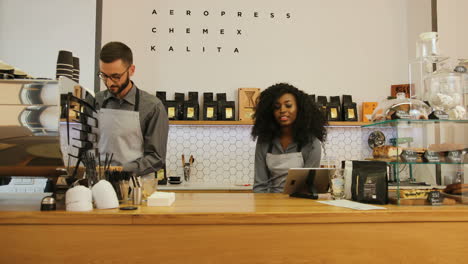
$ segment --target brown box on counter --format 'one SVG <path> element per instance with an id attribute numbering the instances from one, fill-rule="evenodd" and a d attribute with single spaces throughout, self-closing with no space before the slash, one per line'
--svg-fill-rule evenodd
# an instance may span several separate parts
<path id="1" fill-rule="evenodd" d="M 376 102 L 363 102 L 362 105 L 362 121 L 365 122 L 370 122 L 370 118 L 373 112 L 377 107 L 378 103 Z"/>
<path id="2" fill-rule="evenodd" d="M 252 116 L 254 112 L 254 108 L 256 104 L 256 101 L 260 93 L 260 88 L 239 88 L 238 93 L 239 106 L 238 109 L 238 116 L 240 121 L 247 121 L 252 120 Z"/>

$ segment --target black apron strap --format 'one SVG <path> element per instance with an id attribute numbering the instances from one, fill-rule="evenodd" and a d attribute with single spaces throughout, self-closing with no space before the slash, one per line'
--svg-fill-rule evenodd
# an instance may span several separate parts
<path id="1" fill-rule="evenodd" d="M 109 98 L 105 100 L 104 101 L 101 107 L 102 108 L 106 108 L 107 104 L 109 100 Z"/>
<path id="2" fill-rule="evenodd" d="M 135 100 L 135 104 L 134 111 L 137 112 L 139 111 L 140 95 L 139 89 L 135 87 L 136 91 Z"/>
<path id="3" fill-rule="evenodd" d="M 273 142 L 270 142 L 269 145 L 267 152 L 268 153 L 272 153 Z"/>

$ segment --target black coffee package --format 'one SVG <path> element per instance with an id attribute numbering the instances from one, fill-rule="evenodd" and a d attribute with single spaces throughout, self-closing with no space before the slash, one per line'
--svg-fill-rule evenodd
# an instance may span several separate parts
<path id="1" fill-rule="evenodd" d="M 177 104 L 177 119 L 175 120 L 184 120 L 184 106 L 185 94 L 183 93 L 178 93 L 176 92 L 174 96 L 174 100 Z"/>
<path id="2" fill-rule="evenodd" d="M 358 119 L 356 103 L 352 101 L 352 96 L 350 95 L 342 95 L 342 109 L 341 107 L 342 115 L 342 120 L 345 121 L 358 121 Z"/>
<path id="3" fill-rule="evenodd" d="M 188 101 L 185 101 L 184 104 L 183 112 L 184 120 L 199 120 L 199 109 L 198 96 L 198 92 L 189 92 L 188 95 Z"/>
<path id="4" fill-rule="evenodd" d="M 183 105 L 184 108 L 183 111 L 184 120 L 198 120 L 199 112 L 199 107 L 198 102 L 194 101 L 185 101 Z"/>
<path id="5" fill-rule="evenodd" d="M 325 118 L 327 119 L 327 103 L 328 105 L 327 97 L 325 96 L 317 96 L 317 103 L 316 101 L 317 106 L 320 110 Z"/>
<path id="6" fill-rule="evenodd" d="M 233 101 L 226 101 L 219 103 L 219 100 L 218 102 L 218 106 L 221 105 L 221 119 L 217 119 L 220 120 L 224 120 L 231 121 L 235 120 L 235 102 Z M 218 112 L 220 112 L 219 109 Z"/>
<path id="7" fill-rule="evenodd" d="M 226 101 L 227 99 L 226 93 L 217 93 L 216 96 L 216 100 L 219 101 Z"/>
<path id="8" fill-rule="evenodd" d="M 327 114 L 326 116 L 328 121 L 341 121 L 341 108 L 339 104 L 334 102 L 331 102 L 327 104 L 326 110 Z"/>
<path id="9" fill-rule="evenodd" d="M 340 121 L 342 120 L 341 105 L 339 96 L 330 96 L 330 101 L 327 105 L 327 117 L 328 121 Z"/>
<path id="10" fill-rule="evenodd" d="M 163 105 L 166 101 L 166 92 L 164 91 L 157 91 L 156 93 L 156 97 L 160 99 L 163 103 Z"/>
<path id="11" fill-rule="evenodd" d="M 387 170 L 387 163 L 380 161 L 352 161 L 352 179 L 351 188 L 352 200 L 359 202 L 375 204 L 388 204 L 388 193 Z"/>
<path id="12" fill-rule="evenodd" d="M 198 92 L 188 92 L 188 101 L 190 101 L 198 103 Z"/>
<path id="13" fill-rule="evenodd" d="M 178 102 L 174 101 L 166 101 L 165 105 L 169 121 L 170 120 L 180 120 L 178 114 L 180 110 L 180 106 L 181 106 Z"/>
<path id="14" fill-rule="evenodd" d="M 353 103 L 349 103 L 345 104 L 342 108 L 343 116 L 343 121 L 358 121 L 357 108 L 356 103 L 352 102 Z"/>
<path id="15" fill-rule="evenodd" d="M 213 93 L 203 93 L 203 101 L 204 103 L 209 102 L 213 102 Z"/>
<path id="16" fill-rule="evenodd" d="M 316 101 L 316 97 L 315 94 L 311 94 L 310 96 L 309 94 L 309 97 L 313 104 L 314 103 L 315 105 Z"/>
<path id="17" fill-rule="evenodd" d="M 224 120 L 223 117 L 223 110 L 226 103 L 226 93 L 217 93 L 216 96 L 217 107 L 218 113 L 217 112 L 218 120 Z"/>
<path id="18" fill-rule="evenodd" d="M 180 101 L 178 102 L 182 101 L 182 103 L 185 99 L 185 95 L 184 93 L 180 93 L 176 92 L 174 95 L 174 100 L 176 101 Z"/>
<path id="19" fill-rule="evenodd" d="M 217 102 L 212 101 L 210 102 L 205 102 L 203 106 L 203 120 L 217 120 Z"/>

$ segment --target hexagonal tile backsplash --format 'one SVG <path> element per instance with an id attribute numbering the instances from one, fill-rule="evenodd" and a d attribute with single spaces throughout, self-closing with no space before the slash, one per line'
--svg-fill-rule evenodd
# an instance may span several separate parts
<path id="1" fill-rule="evenodd" d="M 193 155 L 195 159 L 191 173 L 191 182 L 200 183 L 234 184 L 245 183 L 253 183 L 255 143 L 250 136 L 252 126 L 248 125 L 231 126 L 171 125 L 169 132 L 167 163 L 168 176 L 176 175 L 183 176 L 181 157 L 183 153 L 187 162 L 189 156 Z M 370 155 L 370 149 L 367 145 L 367 137 L 364 138 L 362 129 L 358 127 L 329 127 L 328 132 L 328 138 L 322 154 L 322 162 L 324 163 L 347 159 L 359 159 Z"/>
<path id="2" fill-rule="evenodd" d="M 170 125 L 167 154 L 167 176 L 183 176 L 183 168 L 180 155 L 184 154 L 187 162 L 191 154 L 195 160 L 191 170 L 191 183 L 211 183 L 227 185 L 253 183 L 254 171 L 254 160 L 255 144 L 250 135 L 252 125 Z M 356 160 L 371 156 L 371 150 L 367 144 L 367 138 L 374 129 L 366 129 L 358 127 L 329 127 L 327 140 L 322 151 L 322 164 L 344 160 Z M 66 142 L 62 141 L 62 150 L 66 150 Z M 62 128 L 62 133 L 66 133 L 66 129 Z M 386 135 L 390 132 L 383 130 Z"/>

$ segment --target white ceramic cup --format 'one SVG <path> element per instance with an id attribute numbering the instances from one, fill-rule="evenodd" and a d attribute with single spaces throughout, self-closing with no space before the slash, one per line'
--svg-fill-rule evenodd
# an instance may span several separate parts
<path id="1" fill-rule="evenodd" d="M 67 191 L 65 195 L 66 203 L 66 210 L 69 211 L 89 211 L 93 210 L 92 197 L 92 193 L 90 189 L 84 186 L 76 186 L 72 188 L 71 188 Z"/>
<path id="2" fill-rule="evenodd" d="M 106 209 L 115 208 L 119 207 L 119 204 L 117 196 L 112 184 L 105 180 L 100 180 L 99 182 L 95 184 L 92 188 L 92 195 L 97 208 L 100 209 Z"/>

